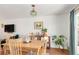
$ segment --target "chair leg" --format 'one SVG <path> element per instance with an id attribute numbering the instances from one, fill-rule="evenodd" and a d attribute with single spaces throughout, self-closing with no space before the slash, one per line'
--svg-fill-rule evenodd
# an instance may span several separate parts
<path id="1" fill-rule="evenodd" d="M 0 50 L 0 55 L 2 55 L 3 51 L 1 47 Z"/>
<path id="2" fill-rule="evenodd" d="M 5 56 L 7 52 L 5 51 L 7 50 L 4 50 L 4 54 Z"/>

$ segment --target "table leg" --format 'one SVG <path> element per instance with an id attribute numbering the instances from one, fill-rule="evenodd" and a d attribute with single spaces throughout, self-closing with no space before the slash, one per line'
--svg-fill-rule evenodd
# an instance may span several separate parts
<path id="1" fill-rule="evenodd" d="M 38 55 L 39 55 L 40 49 L 38 49 L 37 54 Z"/>

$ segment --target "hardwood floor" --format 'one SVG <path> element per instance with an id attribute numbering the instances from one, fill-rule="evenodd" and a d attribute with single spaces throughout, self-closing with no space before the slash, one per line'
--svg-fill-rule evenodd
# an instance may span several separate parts
<path id="1" fill-rule="evenodd" d="M 47 55 L 69 55 L 69 54 L 68 50 L 55 48 L 49 48 L 51 49 L 47 49 Z M 0 54 L 3 55 L 3 54 L 0 50 Z"/>
<path id="2" fill-rule="evenodd" d="M 51 49 L 47 49 L 47 53 L 49 53 L 49 55 L 69 55 L 69 54 L 68 50 L 56 48 L 49 48 Z"/>

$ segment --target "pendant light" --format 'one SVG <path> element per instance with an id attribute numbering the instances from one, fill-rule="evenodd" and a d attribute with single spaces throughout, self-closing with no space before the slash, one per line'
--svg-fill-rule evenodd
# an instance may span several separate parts
<path id="1" fill-rule="evenodd" d="M 35 9 L 35 5 L 32 5 L 31 15 L 34 16 L 38 15 L 37 14 L 37 11 Z"/>

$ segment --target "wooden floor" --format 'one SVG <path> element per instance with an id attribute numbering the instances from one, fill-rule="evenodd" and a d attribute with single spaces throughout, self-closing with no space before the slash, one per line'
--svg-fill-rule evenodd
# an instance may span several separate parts
<path id="1" fill-rule="evenodd" d="M 69 55 L 69 54 L 68 50 L 55 48 L 49 48 L 51 49 L 47 49 L 47 54 L 45 55 Z M 0 54 L 3 55 L 3 54 L 4 53 Z M 0 53 L 1 53 L 1 52 L 0 51 Z"/>
<path id="2" fill-rule="evenodd" d="M 69 54 L 68 50 L 55 48 L 49 48 L 51 49 L 47 49 L 47 53 L 50 55 L 69 55 Z"/>

